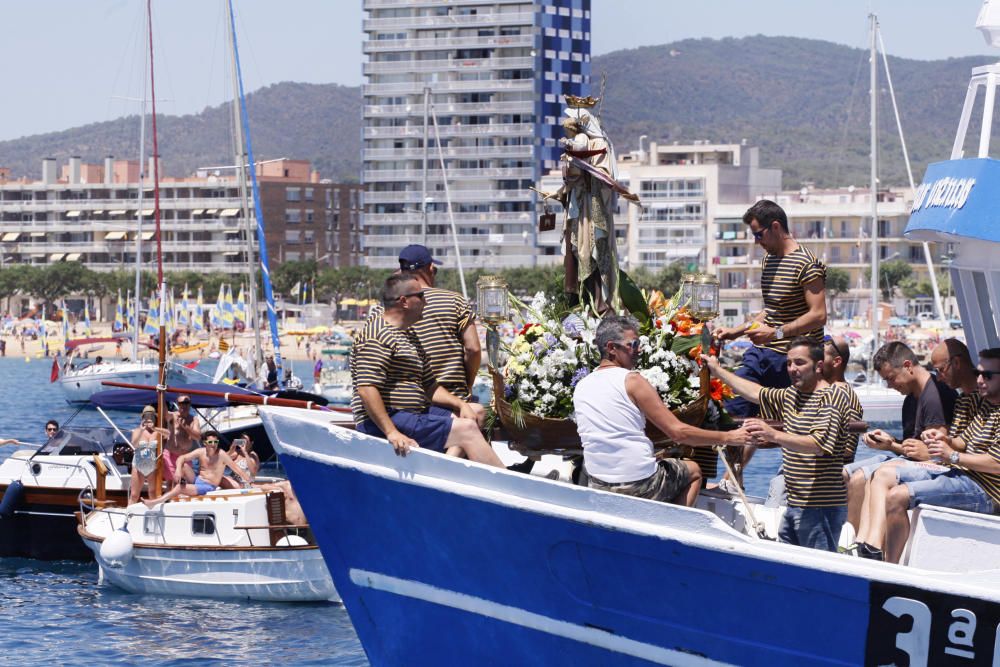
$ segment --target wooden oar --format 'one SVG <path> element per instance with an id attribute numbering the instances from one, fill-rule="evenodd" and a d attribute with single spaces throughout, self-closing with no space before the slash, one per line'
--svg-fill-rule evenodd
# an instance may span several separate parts
<path id="1" fill-rule="evenodd" d="M 344 413 L 351 413 L 351 408 L 323 406 L 311 401 L 306 401 L 251 394 L 221 392 L 183 387 L 165 387 L 163 391 L 189 395 L 208 396 L 222 398 L 228 402 L 236 404 L 266 405 L 281 407 L 290 407 Z M 149 390 L 156 391 L 156 386 L 127 383 L 108 381 L 103 381 L 102 385 L 121 388 Z"/>

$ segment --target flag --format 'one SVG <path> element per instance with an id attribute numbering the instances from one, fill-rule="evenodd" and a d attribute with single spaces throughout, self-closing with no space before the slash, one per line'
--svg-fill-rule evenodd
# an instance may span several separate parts
<path id="1" fill-rule="evenodd" d="M 197 299 L 194 312 L 193 324 L 195 331 L 200 331 L 204 329 L 204 315 L 203 292 L 203 288 L 199 287 Z"/>
<path id="2" fill-rule="evenodd" d="M 84 334 L 88 336 L 92 335 L 92 331 L 89 312 L 89 303 L 85 300 L 84 323 Z"/>
<path id="3" fill-rule="evenodd" d="M 165 294 L 165 302 L 161 308 L 163 324 L 168 335 L 173 332 L 174 326 L 174 309 L 175 305 L 172 290 Z"/>
<path id="4" fill-rule="evenodd" d="M 190 309 L 188 297 L 188 286 L 185 284 L 182 294 L 182 300 L 177 315 L 177 326 L 190 326 Z"/>
<path id="5" fill-rule="evenodd" d="M 134 330 L 137 330 L 136 314 L 139 309 L 137 304 L 133 309 L 130 289 L 126 292 L 125 314 L 126 328 Z"/>
<path id="6" fill-rule="evenodd" d="M 68 312 L 65 305 L 65 300 L 63 300 L 62 305 L 62 328 L 63 336 L 65 340 L 69 340 L 69 321 Z"/>
<path id="7" fill-rule="evenodd" d="M 234 328 L 234 315 L 235 307 L 233 301 L 231 286 L 227 285 L 225 287 L 225 295 L 222 307 L 222 316 L 224 328 Z"/>
<path id="8" fill-rule="evenodd" d="M 241 283 L 241 286 L 235 306 L 234 317 L 235 321 L 239 321 L 245 325 L 247 324 L 247 317 L 246 313 L 247 309 L 244 286 Z"/>
<path id="9" fill-rule="evenodd" d="M 124 330 L 125 326 L 125 316 L 123 306 L 122 298 L 120 290 L 118 290 L 118 295 L 115 318 L 113 326 L 113 332 L 120 332 Z"/>
<path id="10" fill-rule="evenodd" d="M 147 318 L 143 332 L 149 335 L 155 335 L 159 332 L 160 318 L 159 312 L 160 306 L 159 301 L 154 293 L 150 298 Z"/>
<path id="11" fill-rule="evenodd" d="M 210 313 L 210 322 L 213 328 L 223 328 L 223 307 L 225 287 L 224 285 L 220 286 L 220 290 L 217 296 L 217 300 Z"/>
<path id="12" fill-rule="evenodd" d="M 301 287 L 301 281 L 295 283 L 290 290 L 291 296 L 294 299 L 298 299 Z"/>
<path id="13" fill-rule="evenodd" d="M 50 373 L 50 382 L 55 382 L 59 378 L 59 374 L 58 355 L 53 358 L 53 364 Z"/>

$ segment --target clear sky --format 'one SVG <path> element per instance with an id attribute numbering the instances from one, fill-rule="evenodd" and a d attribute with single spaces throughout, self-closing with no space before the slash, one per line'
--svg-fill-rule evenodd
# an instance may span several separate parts
<path id="1" fill-rule="evenodd" d="M 5 84 L 0 105 L 0 140 L 109 120 L 138 110 L 138 103 L 125 99 L 142 95 L 143 0 L 8 0 L 3 3 L 4 36 L 0 41 L 0 66 Z M 637 46 L 661 44 L 689 38 L 764 35 L 786 35 L 821 39 L 864 48 L 869 11 L 878 12 L 887 49 L 893 55 L 911 58 L 934 59 L 991 52 L 973 25 L 982 0 L 593 0 L 592 52 L 596 55 Z M 237 0 L 237 19 L 245 85 L 248 91 L 283 80 L 354 85 L 361 83 L 361 0 Z M 223 0 L 153 0 L 158 111 L 175 114 L 193 113 L 230 97 Z"/>

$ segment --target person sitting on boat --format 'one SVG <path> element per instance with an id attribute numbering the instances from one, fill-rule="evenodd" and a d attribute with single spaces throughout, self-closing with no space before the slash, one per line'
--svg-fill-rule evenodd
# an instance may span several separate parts
<path id="1" fill-rule="evenodd" d="M 977 385 L 980 401 L 961 401 L 947 435 L 940 429 L 932 429 L 922 434 L 930 461 L 917 461 L 883 466 L 876 473 L 868 499 L 870 524 L 867 532 L 858 534 L 858 556 L 898 563 L 910 529 L 908 510 L 922 504 L 935 505 L 982 513 L 1000 513 L 1000 347 L 980 351 L 977 371 Z M 884 474 L 896 483 L 883 494 L 875 493 L 875 485 Z"/>
<path id="2" fill-rule="evenodd" d="M 887 385 L 905 396 L 902 408 L 902 441 L 896 441 L 893 436 L 881 429 L 876 429 L 864 435 L 862 440 L 869 448 L 886 451 L 845 466 L 844 472 L 848 487 L 848 507 L 849 517 L 858 532 L 856 543 L 870 543 L 872 527 L 868 517 L 862 516 L 862 507 L 871 493 L 883 495 L 899 482 L 890 467 L 883 466 L 887 461 L 895 464 L 911 460 L 928 460 L 927 448 L 920 437 L 930 429 L 947 429 L 953 418 L 957 394 L 952 388 L 920 365 L 916 356 L 905 343 L 894 341 L 882 346 L 872 358 L 872 366 Z M 875 528 L 880 533 L 884 526 L 879 521 Z"/>
<path id="3" fill-rule="evenodd" d="M 481 364 L 481 345 L 473 311 L 464 297 L 456 292 L 435 287 L 437 267 L 441 262 L 433 258 L 429 250 L 423 245 L 409 245 L 399 253 L 400 270 L 407 272 L 416 279 L 424 294 L 424 306 L 421 318 L 413 325 L 413 329 L 426 355 L 427 360 L 439 385 L 470 405 L 476 414 L 478 423 L 482 426 L 485 420 L 485 409 L 479 403 L 473 403 L 471 390 Z"/>
<path id="4" fill-rule="evenodd" d="M 252 440 L 249 435 L 244 434 L 232 440 L 228 453 L 229 457 L 235 462 L 236 466 L 249 476 L 251 483 L 256 476 L 260 467 L 260 459 L 253 450 Z M 232 474 L 228 474 L 223 478 L 221 486 L 225 488 L 239 488 L 239 484 L 235 480 Z"/>
<path id="5" fill-rule="evenodd" d="M 146 505 L 151 507 L 181 495 L 193 497 L 209 493 L 219 488 L 226 468 L 232 470 L 248 487 L 252 481 L 249 475 L 239 468 L 226 452 L 220 450 L 220 434 L 215 431 L 208 431 L 203 436 L 202 443 L 203 447 L 185 454 L 178 459 L 173 488 L 158 498 L 142 500 Z M 195 461 L 199 462 L 199 472 L 193 483 L 188 482 L 181 472 L 184 464 Z"/>
<path id="6" fill-rule="evenodd" d="M 167 423 L 170 430 L 170 436 L 165 443 L 163 453 L 164 479 L 169 481 L 175 477 L 177 459 L 193 450 L 195 446 L 201 439 L 201 430 L 198 421 L 191 412 L 191 398 L 187 395 L 181 395 L 176 399 L 177 410 L 167 412 Z M 193 479 L 194 474 L 193 467 L 189 472 L 189 479 Z"/>
<path id="7" fill-rule="evenodd" d="M 133 430 L 130 440 L 134 452 L 133 457 L 131 478 L 129 494 L 129 506 L 139 501 L 142 489 L 148 477 L 154 473 L 158 464 L 157 457 L 157 440 L 163 438 L 165 442 L 170 436 L 170 431 L 166 428 L 156 427 L 157 417 L 156 408 L 150 405 L 145 407 L 142 411 L 139 426 Z"/>
<path id="8" fill-rule="evenodd" d="M 735 393 L 758 405 L 763 419 L 781 420 L 784 430 L 778 430 L 761 419 L 751 418 L 744 422 L 745 427 L 757 443 L 772 443 L 781 447 L 788 502 L 779 530 L 779 541 L 829 551 L 836 551 L 840 533 L 846 518 L 846 488 L 843 478 L 843 455 L 852 436 L 849 431 L 851 398 L 842 385 L 829 383 L 823 377 L 824 350 L 822 345 L 809 338 L 798 337 L 790 341 L 787 352 L 787 370 L 792 386 L 783 388 L 765 387 L 720 367 L 717 357 L 702 355 L 712 374 L 730 386 Z"/>
<path id="9" fill-rule="evenodd" d="M 410 274 L 392 274 L 386 281 L 382 295 L 383 310 L 373 312 L 366 321 L 353 346 L 350 368 L 354 388 L 351 405 L 357 430 L 365 434 L 386 438 L 400 455 L 405 455 L 411 447 L 422 447 L 455 455 L 463 454 L 470 460 L 501 467 L 502 463 L 480 432 L 473 408 L 437 383 L 412 327 L 421 317 L 424 305 L 424 291 Z"/>
<path id="10" fill-rule="evenodd" d="M 673 458 L 656 460 L 653 444 L 645 433 L 646 421 L 650 421 L 674 442 L 697 447 L 711 447 L 718 444 L 745 445 L 749 436 L 743 428 L 726 432 L 704 430 L 681 422 L 665 405 L 652 385 L 637 372 L 633 371 L 638 350 L 638 322 L 631 316 L 608 315 L 603 318 L 596 331 L 595 344 L 600 351 L 601 360 L 596 370 L 579 381 L 574 390 L 573 400 L 578 432 L 583 446 L 584 468 L 589 475 L 589 487 L 632 496 L 692 506 L 700 489 L 701 473 L 696 461 Z"/>
<path id="11" fill-rule="evenodd" d="M 45 426 L 45 430 L 46 438 L 50 439 L 56 436 L 60 430 L 60 426 L 57 420 L 51 419 L 46 422 Z"/>
<path id="12" fill-rule="evenodd" d="M 958 399 L 965 398 L 972 401 L 972 397 L 978 397 L 976 369 L 966 344 L 955 338 L 949 338 L 936 345 L 931 352 L 930 359 L 931 365 L 938 377 L 946 384 L 960 394 Z M 956 402 L 956 410 L 959 408 Z"/>
<path id="13" fill-rule="evenodd" d="M 789 377 L 785 369 L 790 339 L 801 335 L 818 344 L 822 343 L 823 331 L 827 318 L 825 281 L 827 268 L 815 255 L 792 237 L 784 210 L 772 200 L 760 200 L 747 210 L 742 218 L 755 240 L 766 252 L 762 266 L 761 281 L 764 309 L 747 322 L 737 327 L 716 329 L 713 336 L 720 342 L 747 335 L 753 344 L 744 354 L 736 375 L 762 387 L 781 388 L 789 387 Z M 758 406 L 737 395 L 725 403 L 726 411 L 735 417 L 753 417 L 759 414 Z M 743 449 L 743 465 L 748 464 L 755 450 L 752 446 Z M 724 482 L 723 488 L 730 490 Z"/>

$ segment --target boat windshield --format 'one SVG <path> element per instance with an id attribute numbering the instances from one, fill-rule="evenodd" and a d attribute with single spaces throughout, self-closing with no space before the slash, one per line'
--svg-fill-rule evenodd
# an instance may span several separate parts
<path id="1" fill-rule="evenodd" d="M 36 452 L 35 456 L 48 455 L 74 455 L 107 454 L 112 452 L 115 443 L 125 443 L 124 439 L 113 429 L 108 427 L 73 427 L 62 429 Z"/>

